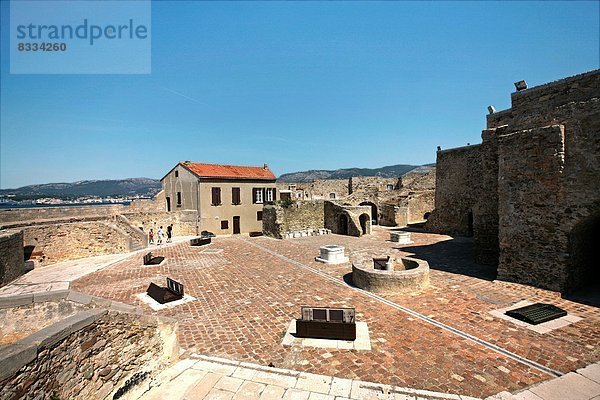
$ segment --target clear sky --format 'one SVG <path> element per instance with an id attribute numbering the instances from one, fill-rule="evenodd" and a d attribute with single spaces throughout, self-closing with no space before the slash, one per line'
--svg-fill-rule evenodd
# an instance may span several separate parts
<path id="1" fill-rule="evenodd" d="M 1 89 L 0 188 L 11 188 L 36 183 L 139 177 L 160 178 L 180 160 L 249 165 L 268 163 L 277 175 L 298 170 L 434 163 L 437 144 L 447 148 L 479 142 L 488 104 L 499 110 L 509 108 L 513 82 L 524 79 L 533 86 L 599 67 L 599 2 L 238 2 L 160 1 L 152 3 L 152 58 L 151 75 L 11 75 L 9 71 L 8 42 L 9 6 L 1 1 Z"/>

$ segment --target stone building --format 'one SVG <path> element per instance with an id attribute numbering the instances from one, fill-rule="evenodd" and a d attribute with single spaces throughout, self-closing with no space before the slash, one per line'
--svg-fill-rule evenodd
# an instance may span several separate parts
<path id="1" fill-rule="evenodd" d="M 434 206 L 435 174 L 435 167 L 418 167 L 398 178 L 370 177 L 352 177 L 348 179 L 324 180 L 318 180 L 308 183 L 277 183 L 279 191 L 294 200 L 327 200 L 350 206 L 370 206 L 372 223 L 390 226 L 405 226 L 411 223 L 423 222 L 428 217 Z"/>
<path id="2" fill-rule="evenodd" d="M 198 231 L 208 231 L 217 235 L 256 232 L 262 231 L 262 212 L 263 204 L 275 202 L 277 196 L 275 182 L 275 177 L 266 164 L 262 167 L 195 163 L 186 161 L 179 163 L 161 179 L 165 198 L 165 205 L 167 212 L 172 212 L 184 210 L 194 210 L 197 214 Z"/>
<path id="3" fill-rule="evenodd" d="M 497 266 L 497 278 L 565 292 L 576 289 L 589 282 L 599 282 L 599 271 L 593 252 L 594 244 L 598 245 L 600 225 L 600 70 L 595 70 L 511 94 L 512 108 L 487 115 L 487 128 L 482 131 L 482 144 L 437 151 L 435 210 L 425 226 L 431 231 L 474 236 L 476 258 L 480 262 Z"/>

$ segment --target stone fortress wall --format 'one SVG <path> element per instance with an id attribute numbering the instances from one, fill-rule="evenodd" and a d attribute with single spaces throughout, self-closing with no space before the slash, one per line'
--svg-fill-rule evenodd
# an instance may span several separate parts
<path id="1" fill-rule="evenodd" d="M 511 94 L 511 109 L 489 114 L 481 145 L 438 151 L 435 210 L 426 225 L 431 231 L 455 234 L 470 234 L 474 235 L 476 258 L 481 262 L 498 266 L 498 278 L 542 287 L 566 293 L 598 278 L 598 272 L 593 266 L 595 259 L 592 253 L 591 238 L 599 231 L 600 217 L 600 79 L 600 69 Z"/>

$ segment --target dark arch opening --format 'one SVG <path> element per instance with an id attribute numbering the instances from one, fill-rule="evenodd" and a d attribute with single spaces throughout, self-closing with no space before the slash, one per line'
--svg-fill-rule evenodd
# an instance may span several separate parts
<path id="1" fill-rule="evenodd" d="M 363 206 L 370 206 L 371 208 L 371 220 L 373 225 L 377 225 L 378 223 L 378 211 L 377 207 L 374 203 L 370 202 L 363 202 L 358 205 Z"/>
<path id="2" fill-rule="evenodd" d="M 596 213 L 576 224 L 571 231 L 569 237 L 569 252 L 570 254 L 568 292 L 579 289 L 594 289 L 590 291 L 596 292 L 596 302 L 598 302 L 600 295 L 600 264 L 598 263 L 597 250 L 600 246 L 600 211 Z"/>
<path id="3" fill-rule="evenodd" d="M 35 248 L 35 245 L 26 245 L 28 246 L 24 246 L 24 261 L 26 261 L 30 259 L 31 258 Z"/>
<path id="4" fill-rule="evenodd" d="M 431 214 L 431 212 L 426 212 L 423 217 L 424 220 L 428 220 Z"/>
<path id="5" fill-rule="evenodd" d="M 468 230 L 467 234 L 470 238 L 471 237 L 474 235 L 473 224 L 473 215 L 472 211 L 469 211 L 468 216 Z"/>
<path id="6" fill-rule="evenodd" d="M 338 218 L 338 233 L 343 235 L 347 235 L 348 233 L 348 217 L 344 214 L 340 214 Z"/>
<path id="7" fill-rule="evenodd" d="M 360 215 L 359 219 L 362 232 L 363 235 L 367 234 L 367 230 L 368 226 L 367 226 L 369 218 L 368 214 L 363 214 L 361 215 Z"/>

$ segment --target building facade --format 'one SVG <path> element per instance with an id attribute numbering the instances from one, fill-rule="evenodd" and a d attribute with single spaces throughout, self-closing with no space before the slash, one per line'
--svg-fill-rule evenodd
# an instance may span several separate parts
<path id="1" fill-rule="evenodd" d="M 266 164 L 262 167 L 196 163 L 187 161 L 179 163 L 161 179 L 165 198 L 165 208 L 167 212 L 195 210 L 197 214 L 197 234 L 206 231 L 219 235 L 258 232 L 262 232 L 262 209 L 264 204 L 271 203 L 277 200 L 277 193 L 275 185 L 275 177 Z"/>

